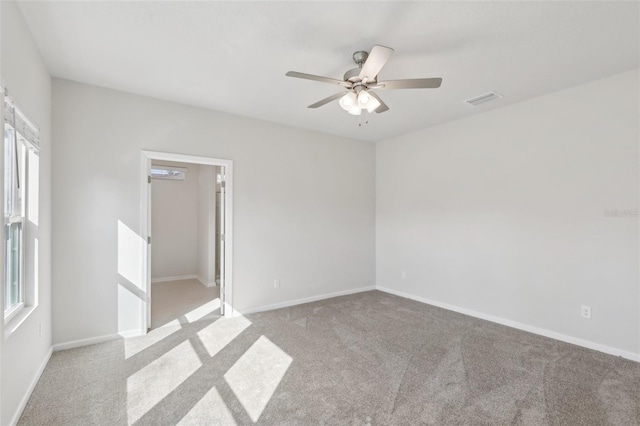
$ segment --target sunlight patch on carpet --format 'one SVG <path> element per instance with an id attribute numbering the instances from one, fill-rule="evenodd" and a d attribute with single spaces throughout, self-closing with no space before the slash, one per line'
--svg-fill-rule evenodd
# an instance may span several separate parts
<path id="1" fill-rule="evenodd" d="M 223 317 L 214 322 L 198 332 L 197 335 L 211 357 L 215 355 L 237 337 L 243 331 L 253 323 L 243 316 L 238 316 L 231 318 Z"/>
<path id="2" fill-rule="evenodd" d="M 164 398 L 174 390 L 199 368 L 203 365 L 190 341 L 185 341 L 162 356 L 127 378 L 127 407 L 128 421 L 132 423 L 136 422 Z"/>
<path id="3" fill-rule="evenodd" d="M 213 313 L 220 308 L 221 303 L 219 297 L 196 308 L 185 315 L 186 320 L 190 323 L 202 319 L 208 315 Z"/>
<path id="4" fill-rule="evenodd" d="M 175 321 L 175 324 L 168 325 L 152 330 L 144 336 L 130 338 L 124 340 L 125 350 L 125 359 L 128 359 L 133 356 L 161 341 L 182 328 L 178 321 Z"/>
<path id="5" fill-rule="evenodd" d="M 228 371 L 224 376 L 230 387 L 254 423 L 261 415 L 292 362 L 292 358 L 266 337 L 262 335 L 240 358 Z"/>
<path id="6" fill-rule="evenodd" d="M 220 425 L 236 425 L 233 415 L 223 400 L 217 389 L 214 387 L 208 391 L 186 415 L 182 418 L 178 424 L 180 426 Z"/>

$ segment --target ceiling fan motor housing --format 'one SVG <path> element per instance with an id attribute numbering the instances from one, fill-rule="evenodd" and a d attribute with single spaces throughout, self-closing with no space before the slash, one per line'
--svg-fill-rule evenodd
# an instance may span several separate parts
<path id="1" fill-rule="evenodd" d="M 356 51 L 353 55 L 353 59 L 357 65 L 361 68 L 362 66 L 366 61 L 368 57 L 368 52 L 364 51 Z"/>
<path id="2" fill-rule="evenodd" d="M 346 81 L 355 82 L 359 81 L 360 68 L 353 68 L 355 69 L 351 69 L 344 74 L 344 80 Z"/>
<path id="3" fill-rule="evenodd" d="M 359 75 L 361 71 L 362 66 L 366 61 L 369 55 L 367 51 L 356 51 L 352 56 L 354 61 L 359 67 L 352 69 L 348 71 L 344 74 L 344 80 L 347 81 L 356 82 L 360 81 Z"/>

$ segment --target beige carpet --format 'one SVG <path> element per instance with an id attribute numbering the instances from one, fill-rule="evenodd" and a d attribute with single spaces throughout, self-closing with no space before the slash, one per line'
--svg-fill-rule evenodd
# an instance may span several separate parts
<path id="1" fill-rule="evenodd" d="M 640 364 L 375 291 L 231 319 L 217 318 L 158 328 L 146 336 L 54 353 L 20 420 L 20 425 L 164 425 L 181 424 L 204 425 L 249 424 L 282 425 L 419 425 L 640 425 Z"/>
<path id="2" fill-rule="evenodd" d="M 152 283 L 151 295 L 152 300 L 151 309 L 151 329 L 171 324 L 194 322 L 193 319 L 201 319 L 216 316 L 219 312 L 219 287 L 206 287 L 195 279 L 189 279 L 164 282 Z"/>

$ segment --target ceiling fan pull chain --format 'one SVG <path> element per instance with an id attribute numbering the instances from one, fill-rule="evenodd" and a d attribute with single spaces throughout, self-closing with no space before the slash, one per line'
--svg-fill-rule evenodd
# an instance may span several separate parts
<path id="1" fill-rule="evenodd" d="M 361 113 L 359 116 L 359 127 L 362 127 L 363 123 L 362 124 L 363 119 L 363 115 L 365 117 L 364 122 L 365 125 L 368 124 L 368 111 L 365 109 L 363 109 L 362 108 Z"/>

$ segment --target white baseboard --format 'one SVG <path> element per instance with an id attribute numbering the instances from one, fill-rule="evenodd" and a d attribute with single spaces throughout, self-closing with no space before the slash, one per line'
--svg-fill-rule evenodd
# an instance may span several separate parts
<path id="1" fill-rule="evenodd" d="M 152 278 L 151 281 L 153 283 L 157 283 L 182 280 L 195 279 L 205 286 L 208 287 L 213 287 L 217 285 L 215 282 L 208 282 L 198 275 L 192 274 L 193 275 L 188 275 L 176 276 L 166 277 Z"/>
<path id="2" fill-rule="evenodd" d="M 118 339 L 123 338 L 120 334 L 115 333 L 113 334 L 105 335 L 82 339 L 75 340 L 67 342 L 55 344 L 53 346 L 53 351 L 58 351 L 70 349 L 101 343 Z"/>
<path id="3" fill-rule="evenodd" d="M 274 304 L 234 311 L 242 315 L 283 308 L 316 301 L 347 295 L 359 293 L 367 291 L 376 290 L 375 286 L 364 287 L 331 293 L 299 299 L 276 303 Z"/>
<path id="4" fill-rule="evenodd" d="M 156 278 L 152 278 L 150 282 L 154 283 L 183 280 L 191 279 L 195 279 L 199 280 L 199 279 L 198 275 L 184 275 L 180 276 L 162 277 Z"/>
<path id="5" fill-rule="evenodd" d="M 25 394 L 19 404 L 10 423 L 11 426 L 16 426 L 26 406 L 28 401 L 36 386 L 49 361 L 53 351 L 53 348 L 50 348 L 40 365 Z"/>
<path id="6" fill-rule="evenodd" d="M 53 345 L 53 350 L 54 352 L 76 348 L 105 342 L 114 340 L 140 336 L 146 334 L 140 329 L 134 329 L 112 334 L 99 336 L 88 338 L 75 340 L 67 342 L 59 343 Z"/>
<path id="7" fill-rule="evenodd" d="M 288 301 L 242 310 L 232 309 L 230 305 L 226 304 L 226 316 L 243 315 L 287 307 L 327 299 L 335 297 L 375 290 L 375 286 L 369 286 L 342 291 Z M 139 336 L 144 334 L 141 330 L 135 329 L 129 331 L 77 340 L 60 343 L 53 345 L 53 351 L 58 351 L 76 348 L 124 338 Z"/>
<path id="8" fill-rule="evenodd" d="M 600 344 L 548 330 L 502 318 L 486 314 L 476 311 L 421 297 L 377 285 L 375 289 L 391 294 L 463 314 L 503 325 L 528 332 L 557 340 L 591 349 L 608 354 L 625 358 L 631 360 L 640 362 L 640 354 L 635 353 Z"/>
<path id="9" fill-rule="evenodd" d="M 208 282 L 202 277 L 198 275 L 197 274 L 196 278 L 198 281 L 206 287 L 214 287 L 217 285 L 216 282 Z"/>
<path id="10" fill-rule="evenodd" d="M 127 338 L 141 336 L 146 334 L 143 330 L 139 329 L 131 329 L 133 330 L 124 331 L 117 333 L 117 336 L 121 338 Z"/>

